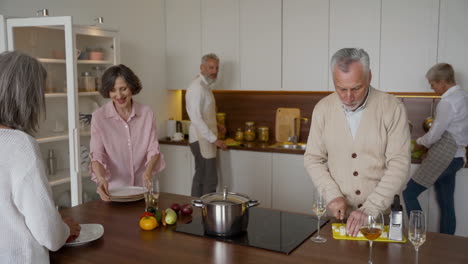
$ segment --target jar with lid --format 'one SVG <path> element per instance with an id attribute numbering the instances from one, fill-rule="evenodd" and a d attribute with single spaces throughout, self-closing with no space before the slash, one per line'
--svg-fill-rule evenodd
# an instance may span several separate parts
<path id="1" fill-rule="evenodd" d="M 83 72 L 80 77 L 79 82 L 79 91 L 82 92 L 91 92 L 96 91 L 96 87 L 95 78 L 91 72 Z"/>
<path id="2" fill-rule="evenodd" d="M 245 123 L 244 138 L 247 141 L 255 141 L 256 136 L 255 129 L 255 124 L 253 121 L 249 121 Z"/>
<path id="3" fill-rule="evenodd" d="M 258 129 L 258 141 L 263 142 L 268 142 L 269 140 L 269 128 L 266 126 L 259 126 Z"/>
<path id="4" fill-rule="evenodd" d="M 226 113 L 217 113 L 216 116 L 218 127 L 222 127 L 225 129 L 221 130 L 218 130 L 218 139 L 225 139 L 226 135 L 226 129 L 225 123 Z"/>
<path id="5" fill-rule="evenodd" d="M 238 141 L 243 141 L 244 139 L 244 130 L 243 132 L 242 128 L 237 128 L 235 135 L 235 140 Z"/>
<path id="6" fill-rule="evenodd" d="M 95 66 L 91 68 L 94 70 L 95 82 L 95 90 L 99 90 L 102 86 L 102 76 L 104 68 L 103 66 Z"/>

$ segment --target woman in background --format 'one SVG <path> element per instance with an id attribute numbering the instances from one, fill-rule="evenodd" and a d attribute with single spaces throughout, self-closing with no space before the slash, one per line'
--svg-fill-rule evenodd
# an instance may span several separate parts
<path id="1" fill-rule="evenodd" d="M 67 238 L 79 236 L 80 226 L 70 218 L 63 220 L 55 208 L 38 144 L 30 134 L 37 130 L 40 116 L 45 110 L 44 93 L 46 74 L 44 67 L 35 59 L 25 54 L 16 51 L 0 53 L 0 202 L 0 238 L 0 263 L 49 263 L 49 250 L 56 251 L 65 244 Z"/>
<path id="2" fill-rule="evenodd" d="M 163 156 L 160 152 L 154 114 L 148 106 L 137 103 L 132 97 L 140 92 L 142 88 L 139 78 L 125 65 L 119 64 L 106 70 L 102 78 L 102 86 L 99 91 L 102 96 L 112 100 L 93 113 L 91 124 L 91 134 L 90 151 L 92 179 L 98 184 L 97 191 L 102 200 L 110 201 L 109 189 L 126 186 L 150 186 L 154 174 L 164 170 L 165 162 Z"/>

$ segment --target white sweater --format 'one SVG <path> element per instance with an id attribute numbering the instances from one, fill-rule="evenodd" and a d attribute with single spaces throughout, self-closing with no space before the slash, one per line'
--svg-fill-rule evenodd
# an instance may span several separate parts
<path id="1" fill-rule="evenodd" d="M 0 263 L 49 263 L 49 250 L 55 251 L 64 245 L 70 231 L 55 208 L 40 152 L 35 139 L 21 131 L 8 129 L 0 129 L 0 253 Z"/>

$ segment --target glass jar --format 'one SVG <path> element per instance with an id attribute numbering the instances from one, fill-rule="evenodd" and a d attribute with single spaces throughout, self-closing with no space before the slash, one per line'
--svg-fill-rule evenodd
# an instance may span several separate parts
<path id="1" fill-rule="evenodd" d="M 91 72 L 83 72 L 79 80 L 79 91 L 82 92 L 92 92 L 96 91 L 96 87 L 95 78 Z"/>
<path id="2" fill-rule="evenodd" d="M 235 135 L 235 140 L 238 141 L 243 141 L 244 139 L 244 130 L 243 132 L 242 128 L 237 128 Z"/>
<path id="3" fill-rule="evenodd" d="M 102 75 L 105 68 L 101 66 L 95 66 L 91 68 L 94 72 L 95 80 L 95 90 L 98 90 L 102 88 Z"/>
<path id="4" fill-rule="evenodd" d="M 269 128 L 265 126 L 262 126 L 258 127 L 258 141 L 263 142 L 268 142 L 269 140 Z"/>
<path id="5" fill-rule="evenodd" d="M 249 121 L 245 123 L 244 138 L 247 141 L 255 141 L 256 136 L 255 129 L 255 124 L 253 121 Z"/>
<path id="6" fill-rule="evenodd" d="M 223 127 L 225 129 L 219 130 L 218 131 L 218 139 L 225 139 L 226 135 L 226 128 L 225 123 L 226 113 L 217 113 L 216 116 L 217 123 L 219 127 Z"/>

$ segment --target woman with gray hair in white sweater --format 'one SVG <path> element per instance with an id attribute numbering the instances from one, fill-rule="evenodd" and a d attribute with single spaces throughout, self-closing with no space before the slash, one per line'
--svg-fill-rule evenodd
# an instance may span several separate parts
<path id="1" fill-rule="evenodd" d="M 45 112 L 44 91 L 46 72 L 43 66 L 35 59 L 19 51 L 0 53 L 0 190 L 0 263 L 49 263 L 49 250 L 55 251 L 62 247 L 68 239 L 76 238 L 80 231 L 80 225 L 70 218 L 63 219 L 55 208 L 38 145 L 36 141 L 30 134 L 37 130 L 41 113 Z"/>

